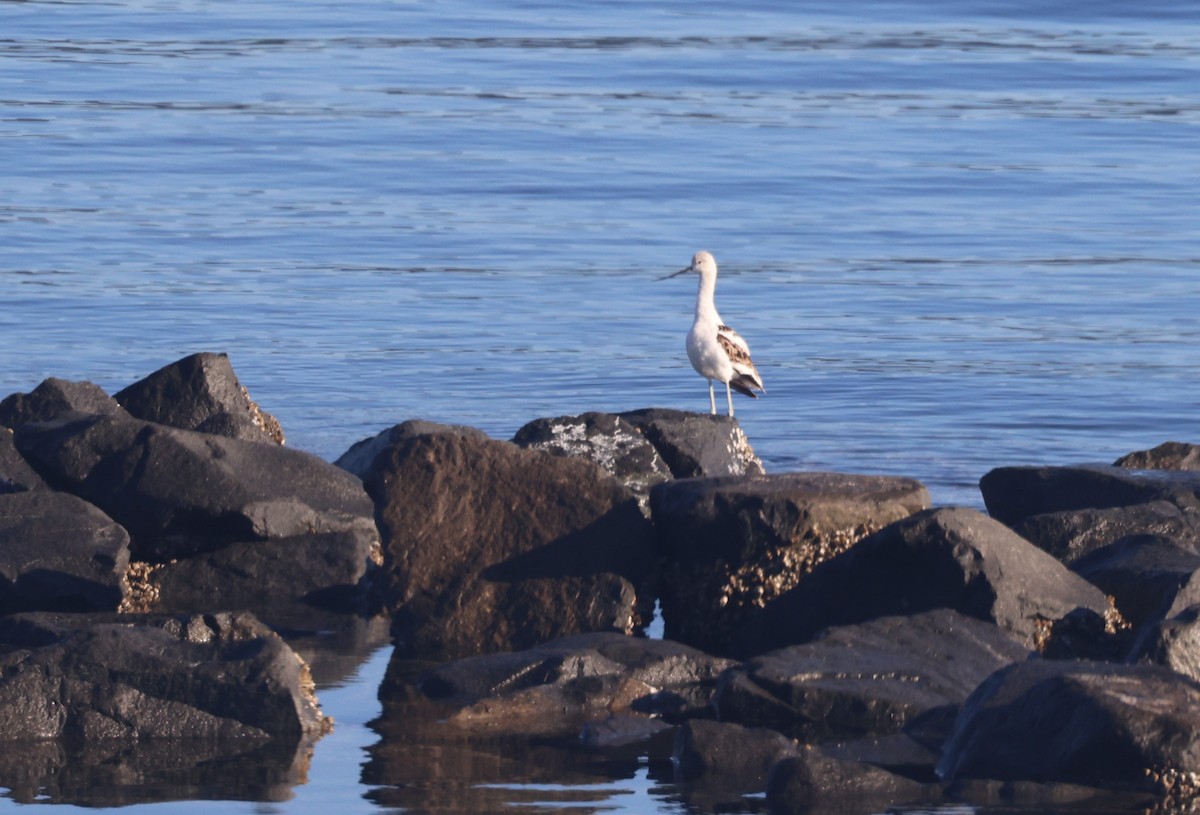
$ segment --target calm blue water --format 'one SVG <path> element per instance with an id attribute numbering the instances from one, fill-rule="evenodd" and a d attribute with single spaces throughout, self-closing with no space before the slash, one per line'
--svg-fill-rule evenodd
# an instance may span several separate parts
<path id="1" fill-rule="evenodd" d="M 816 469 L 903 474 L 923 479 L 937 502 L 979 505 L 977 478 L 997 464 L 1106 460 L 1171 439 L 1200 441 L 1200 195 L 1200 21 L 1191 2 L 874 1 L 806 4 L 681 2 L 434 3 L 140 0 L 0 2 L 0 348 L 0 394 L 29 390 L 46 376 L 92 380 L 113 391 L 188 352 L 227 351 L 251 395 L 282 421 L 291 445 L 333 459 L 358 439 L 410 417 L 471 424 L 504 438 L 533 417 L 656 406 L 706 410 L 707 393 L 682 352 L 695 292 L 690 277 L 655 283 L 705 247 L 722 263 L 717 305 L 749 341 L 770 393 L 760 401 L 739 400 L 739 419 L 770 470 Z M 338 810 L 371 809 L 346 767 Z M 350 719 L 372 705 L 368 681 L 345 697 Z"/>

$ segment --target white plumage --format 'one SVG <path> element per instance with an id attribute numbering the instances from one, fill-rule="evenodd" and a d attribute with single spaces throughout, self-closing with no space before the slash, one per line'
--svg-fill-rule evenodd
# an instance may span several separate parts
<path id="1" fill-rule="evenodd" d="M 734 415 L 732 396 L 734 390 L 757 399 L 755 391 L 766 392 L 760 375 L 751 358 L 747 343 L 737 332 L 723 323 L 715 307 L 714 298 L 718 264 L 708 251 L 699 251 L 694 255 L 691 265 L 662 279 L 670 278 L 689 272 L 697 273 L 700 279 L 695 309 L 695 318 L 687 337 L 686 346 L 688 356 L 695 370 L 708 380 L 711 413 L 716 414 L 714 380 L 726 384 L 729 417 Z"/>

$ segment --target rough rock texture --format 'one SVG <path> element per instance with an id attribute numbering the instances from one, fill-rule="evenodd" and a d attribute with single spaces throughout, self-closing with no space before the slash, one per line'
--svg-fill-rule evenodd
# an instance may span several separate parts
<path id="1" fill-rule="evenodd" d="M 308 534 L 373 528 L 372 505 L 358 478 L 312 455 L 279 447 L 178 429 L 134 419 L 111 416 L 78 416 L 45 423 L 23 425 L 16 433 L 16 447 L 52 486 L 74 493 L 95 504 L 130 532 L 133 559 L 157 564 L 216 549 L 231 543 Z"/>
<path id="2" fill-rule="evenodd" d="M 490 729 L 494 732 L 577 732 L 584 721 L 600 722 L 613 712 L 635 713 L 647 719 L 652 715 L 675 720 L 707 714 L 716 679 L 732 663 L 666 640 L 652 640 L 611 633 L 592 633 L 563 638 L 522 651 L 481 655 L 447 663 L 422 676 L 415 687 L 426 697 L 443 701 L 456 709 L 449 719 L 459 726 Z M 406 685 L 386 681 L 380 693 L 382 699 L 404 696 Z"/>
<path id="3" fill-rule="evenodd" d="M 388 448 L 407 439 L 419 436 L 441 433 L 448 433 L 454 435 L 464 435 L 479 440 L 485 440 L 489 438 L 483 431 L 471 427 L 459 425 L 446 425 L 418 419 L 404 421 L 373 436 L 363 439 L 353 445 L 334 462 L 338 466 L 356 475 L 365 482 L 372 474 L 372 466 L 379 454 Z"/>
<path id="4" fill-rule="evenodd" d="M 789 474 L 678 480 L 659 485 L 650 492 L 652 516 L 667 558 L 661 598 L 666 636 L 715 653 L 732 653 L 739 650 L 733 636 L 751 611 L 762 607 L 794 587 L 818 564 L 847 549 L 867 535 L 930 505 L 928 492 L 919 482 L 904 478 L 818 473 Z"/>
<path id="5" fill-rule="evenodd" d="M 915 717 L 939 709 L 959 706 L 982 681 L 1003 666 L 1026 659 L 1030 653 L 995 626 L 944 608 L 911 616 L 882 618 L 858 625 L 830 629 L 814 642 L 788 647 L 755 658 L 723 675 L 716 702 L 721 721 L 773 728 L 807 743 L 896 733 Z"/>
<path id="6" fill-rule="evenodd" d="M 246 440 L 284 444 L 284 435 L 278 420 L 260 409 L 237 379 L 227 354 L 222 353 L 196 353 L 183 358 L 160 369 L 117 393 L 115 398 L 129 413 L 138 418 L 186 430 L 192 430 Z"/>
<path id="7" fill-rule="evenodd" d="M 1131 649 L 1129 661 L 1164 666 L 1184 676 L 1200 682 L 1200 605 L 1193 605 L 1170 618 L 1145 627 Z"/>
<path id="8" fill-rule="evenodd" d="M 676 783 L 681 784 L 684 800 L 703 811 L 720 811 L 740 805 L 744 796 L 765 791 L 770 770 L 779 760 L 795 754 L 799 748 L 792 740 L 772 730 L 701 720 L 686 722 L 676 733 L 673 755 Z"/>
<path id="9" fill-rule="evenodd" d="M 1006 667 L 983 683 L 968 700 L 944 749 L 938 773 L 948 781 L 966 778 L 1065 782 L 1107 788 L 1150 792 L 1163 795 L 1193 795 L 1200 790 L 1200 724 L 1195 713 L 1200 705 L 1200 684 L 1159 666 L 1125 666 L 1090 662 L 1034 660 Z"/>
<path id="10" fill-rule="evenodd" d="M 0 427 L 0 494 L 48 488 L 45 482 L 30 466 L 16 449 L 12 430 Z"/>
<path id="11" fill-rule="evenodd" d="M 1200 550 L 1200 513 L 1184 512 L 1173 504 L 1163 501 L 1152 502 L 1102 509 L 1081 509 L 1035 515 L 1017 522 L 1013 527 L 1014 531 L 1069 566 L 1082 557 L 1131 535 L 1152 534 L 1170 537 Z"/>
<path id="12" fill-rule="evenodd" d="M 324 732 L 330 724 L 320 713 L 305 666 L 283 641 L 250 615 L 207 615 L 202 618 L 161 619 L 139 626 L 133 617 L 119 622 L 68 621 L 64 618 L 29 622 L 55 641 L 37 647 L 16 649 L 0 656 L 0 740 L 59 739 L 91 741 L 107 739 L 280 739 L 292 742 Z"/>
<path id="13" fill-rule="evenodd" d="M 988 512 L 995 518 L 1011 526 L 1029 517 L 1052 512 L 1119 507 L 1165 500 L 1186 513 L 1200 511 L 1200 472 L 1136 471 L 1118 467 L 1092 465 L 1069 467 L 1035 466 L 997 468 L 984 475 L 979 484 Z"/>
<path id="14" fill-rule="evenodd" d="M 440 433 L 407 438 L 378 455 L 367 487 L 376 504 L 376 516 L 385 547 L 385 563 L 397 645 L 408 654 L 448 659 L 489 651 L 528 647 L 544 639 L 590 630 L 630 631 L 640 626 L 652 610 L 655 552 L 650 529 L 631 492 L 590 461 L 550 456 L 508 443 L 462 435 Z"/>
<path id="15" fill-rule="evenodd" d="M 538 419 L 528 423 L 518 430 L 512 440 L 517 445 L 555 455 L 580 457 L 596 463 L 633 491 L 644 505 L 646 495 L 652 486 L 672 478 L 672 472 L 658 452 L 637 427 L 618 415 L 592 412 L 580 415 Z"/>
<path id="16" fill-rule="evenodd" d="M 95 414 L 126 414 L 122 407 L 98 386 L 90 382 L 73 382 L 49 377 L 28 394 L 13 394 L 0 401 L 0 425 L 14 429 L 25 423 L 49 421 L 67 413 Z"/>
<path id="17" fill-rule="evenodd" d="M 125 596 L 125 574 L 129 560 L 129 537 L 126 531 L 96 507 L 71 495 L 41 489 L 0 495 L 0 613 L 32 609 L 87 611 L 92 610 L 115 611 Z"/>
<path id="18" fill-rule="evenodd" d="M 944 608 L 995 623 L 1025 646 L 1036 649 L 1048 631 L 1048 624 L 1081 607 L 1105 616 L 1111 613 L 1104 594 L 998 522 L 972 509 L 930 509 L 887 527 L 815 569 L 798 588 L 780 598 L 749 623 L 746 629 L 747 646 L 759 652 L 807 641 L 823 628 L 860 622 L 878 617 Z"/>
<path id="19" fill-rule="evenodd" d="M 1131 453 L 1115 461 L 1113 466 L 1137 469 L 1184 470 L 1200 470 L 1200 446 L 1181 442 L 1166 442 L 1150 450 Z"/>
<path id="20" fill-rule="evenodd" d="M 755 454 L 735 418 L 667 409 L 651 408 L 617 414 L 624 421 L 636 427 L 658 452 L 675 478 L 733 475 L 758 475 L 764 472 L 761 462 Z"/>
<path id="21" fill-rule="evenodd" d="M 1167 618 L 1200 601 L 1200 553 L 1169 538 L 1156 535 L 1139 535 L 1126 538 L 1095 551 L 1074 563 L 1072 569 L 1112 598 L 1118 611 L 1135 628 Z"/>
<path id="22" fill-rule="evenodd" d="M 938 803 L 941 798 L 940 791 L 936 788 L 861 762 L 833 758 L 810 746 L 778 762 L 770 774 L 767 786 L 767 801 L 772 813 L 865 813 L 890 811 L 890 807 L 901 804 Z"/>

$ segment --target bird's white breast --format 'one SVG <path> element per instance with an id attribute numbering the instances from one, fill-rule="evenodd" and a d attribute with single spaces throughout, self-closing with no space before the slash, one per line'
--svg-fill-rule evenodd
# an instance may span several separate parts
<path id="1" fill-rule="evenodd" d="M 704 377 L 722 382 L 728 382 L 734 372 L 732 364 L 717 340 L 717 323 L 698 319 L 693 325 L 687 336 L 686 347 L 688 357 L 695 370 Z"/>

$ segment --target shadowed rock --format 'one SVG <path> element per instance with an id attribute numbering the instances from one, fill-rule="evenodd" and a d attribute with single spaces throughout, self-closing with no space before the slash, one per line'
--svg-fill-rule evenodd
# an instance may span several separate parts
<path id="1" fill-rule="evenodd" d="M 830 757 L 819 748 L 809 746 L 778 762 L 771 771 L 766 788 L 768 804 L 772 813 L 860 813 L 889 811 L 890 807 L 903 804 L 936 804 L 943 799 L 939 787 L 920 783 L 866 763 Z"/>
<path id="2" fill-rule="evenodd" d="M 1200 446 L 1181 442 L 1166 442 L 1150 450 L 1134 452 L 1122 457 L 1115 462 L 1113 466 L 1137 469 L 1179 470 L 1200 470 Z"/>
<path id="3" fill-rule="evenodd" d="M 1097 550 L 1073 563 L 1072 570 L 1112 597 L 1117 610 L 1135 628 L 1167 618 L 1200 601 L 1200 553 L 1171 539 L 1156 535 L 1136 535 Z"/>
<path id="4" fill-rule="evenodd" d="M 1031 516 L 1016 523 L 1013 527 L 1014 531 L 1068 566 L 1092 552 L 1132 535 L 1154 534 L 1176 539 L 1181 543 L 1200 550 L 1200 514 L 1183 511 L 1173 504 L 1163 501 L 1152 502 L 1102 509 L 1077 509 Z"/>
<path id="5" fill-rule="evenodd" d="M 372 474 L 372 466 L 379 454 L 390 447 L 407 439 L 430 434 L 447 433 L 454 435 L 464 435 L 480 440 L 488 439 L 487 434 L 475 428 L 459 425 L 446 425 L 419 419 L 405 421 L 373 436 L 357 442 L 335 461 L 336 465 L 356 475 L 365 482 Z"/>
<path id="6" fill-rule="evenodd" d="M 0 428 L 0 494 L 19 492 L 47 488 L 45 482 L 29 465 L 16 449 L 12 431 L 6 428 Z"/>
<path id="7" fill-rule="evenodd" d="M 1049 624 L 1082 607 L 1104 616 L 1111 614 L 1103 593 L 995 520 L 970 509 L 935 509 L 921 512 L 886 528 L 816 568 L 801 585 L 765 608 L 746 628 L 747 645 L 760 652 L 807 641 L 825 627 L 863 622 L 872 618 L 944 608 L 996 624 L 1025 647 L 1037 649 L 1045 638 Z"/>
<path id="8" fill-rule="evenodd" d="M 666 636 L 715 653 L 735 653 L 740 647 L 734 636 L 749 614 L 796 586 L 818 564 L 843 551 L 871 533 L 929 505 L 927 489 L 913 479 L 824 473 L 792 473 L 766 476 L 686 479 L 664 483 L 652 489 L 650 502 L 655 526 L 663 545 L 666 562 L 661 598 Z"/>
<path id="9" fill-rule="evenodd" d="M 883 618 L 857 625 L 829 629 L 812 643 L 784 648 L 754 658 L 723 675 L 716 701 L 720 720 L 776 729 L 791 737 L 810 742 L 884 735 L 900 731 L 911 719 L 937 709 L 958 707 L 983 680 L 1005 665 L 1028 658 L 1029 652 L 995 626 L 944 608 L 912 616 Z"/>
<path id="10" fill-rule="evenodd" d="M 630 492 L 592 462 L 551 456 L 473 435 L 438 433 L 408 437 L 377 456 L 367 487 L 375 501 L 377 522 L 383 538 L 390 604 L 394 612 L 394 632 L 400 648 L 410 655 L 450 658 L 530 646 L 546 639 L 591 630 L 631 631 L 641 626 L 652 611 L 655 553 L 649 527 Z"/>
<path id="11" fill-rule="evenodd" d="M 95 610 L 115 611 L 125 596 L 125 574 L 129 561 L 129 537 L 125 530 L 95 506 L 73 496 L 44 489 L 0 495 L 0 612 L 35 609 L 84 611 Z"/>
<path id="12" fill-rule="evenodd" d="M 107 414 L 128 415 L 118 403 L 98 386 L 90 382 L 73 382 L 49 377 L 28 394 L 13 394 L 0 401 L 0 425 L 14 429 L 26 423 L 50 421 L 68 413 L 89 414 Z"/>
<path id="13" fill-rule="evenodd" d="M 1128 661 L 1163 666 L 1191 679 L 1200 681 L 1200 605 L 1191 605 L 1170 618 L 1145 627 L 1131 648 Z"/>
<path id="14" fill-rule="evenodd" d="M 1071 783 L 1113 789 L 1190 796 L 1199 791 L 1195 780 L 1200 772 L 1200 727 L 1194 712 L 1200 704 L 1200 684 L 1159 666 L 1126 666 L 1092 662 L 1033 660 L 1006 667 L 983 683 L 968 700 L 945 747 L 938 773 L 947 781 L 971 778 Z"/>
<path id="15" fill-rule="evenodd" d="M 675 778 L 687 803 L 704 811 L 720 811 L 742 805 L 744 796 L 764 792 L 772 767 L 781 759 L 795 754 L 799 749 L 794 741 L 772 730 L 710 721 L 696 720 L 685 723 L 676 733 L 673 755 Z"/>

